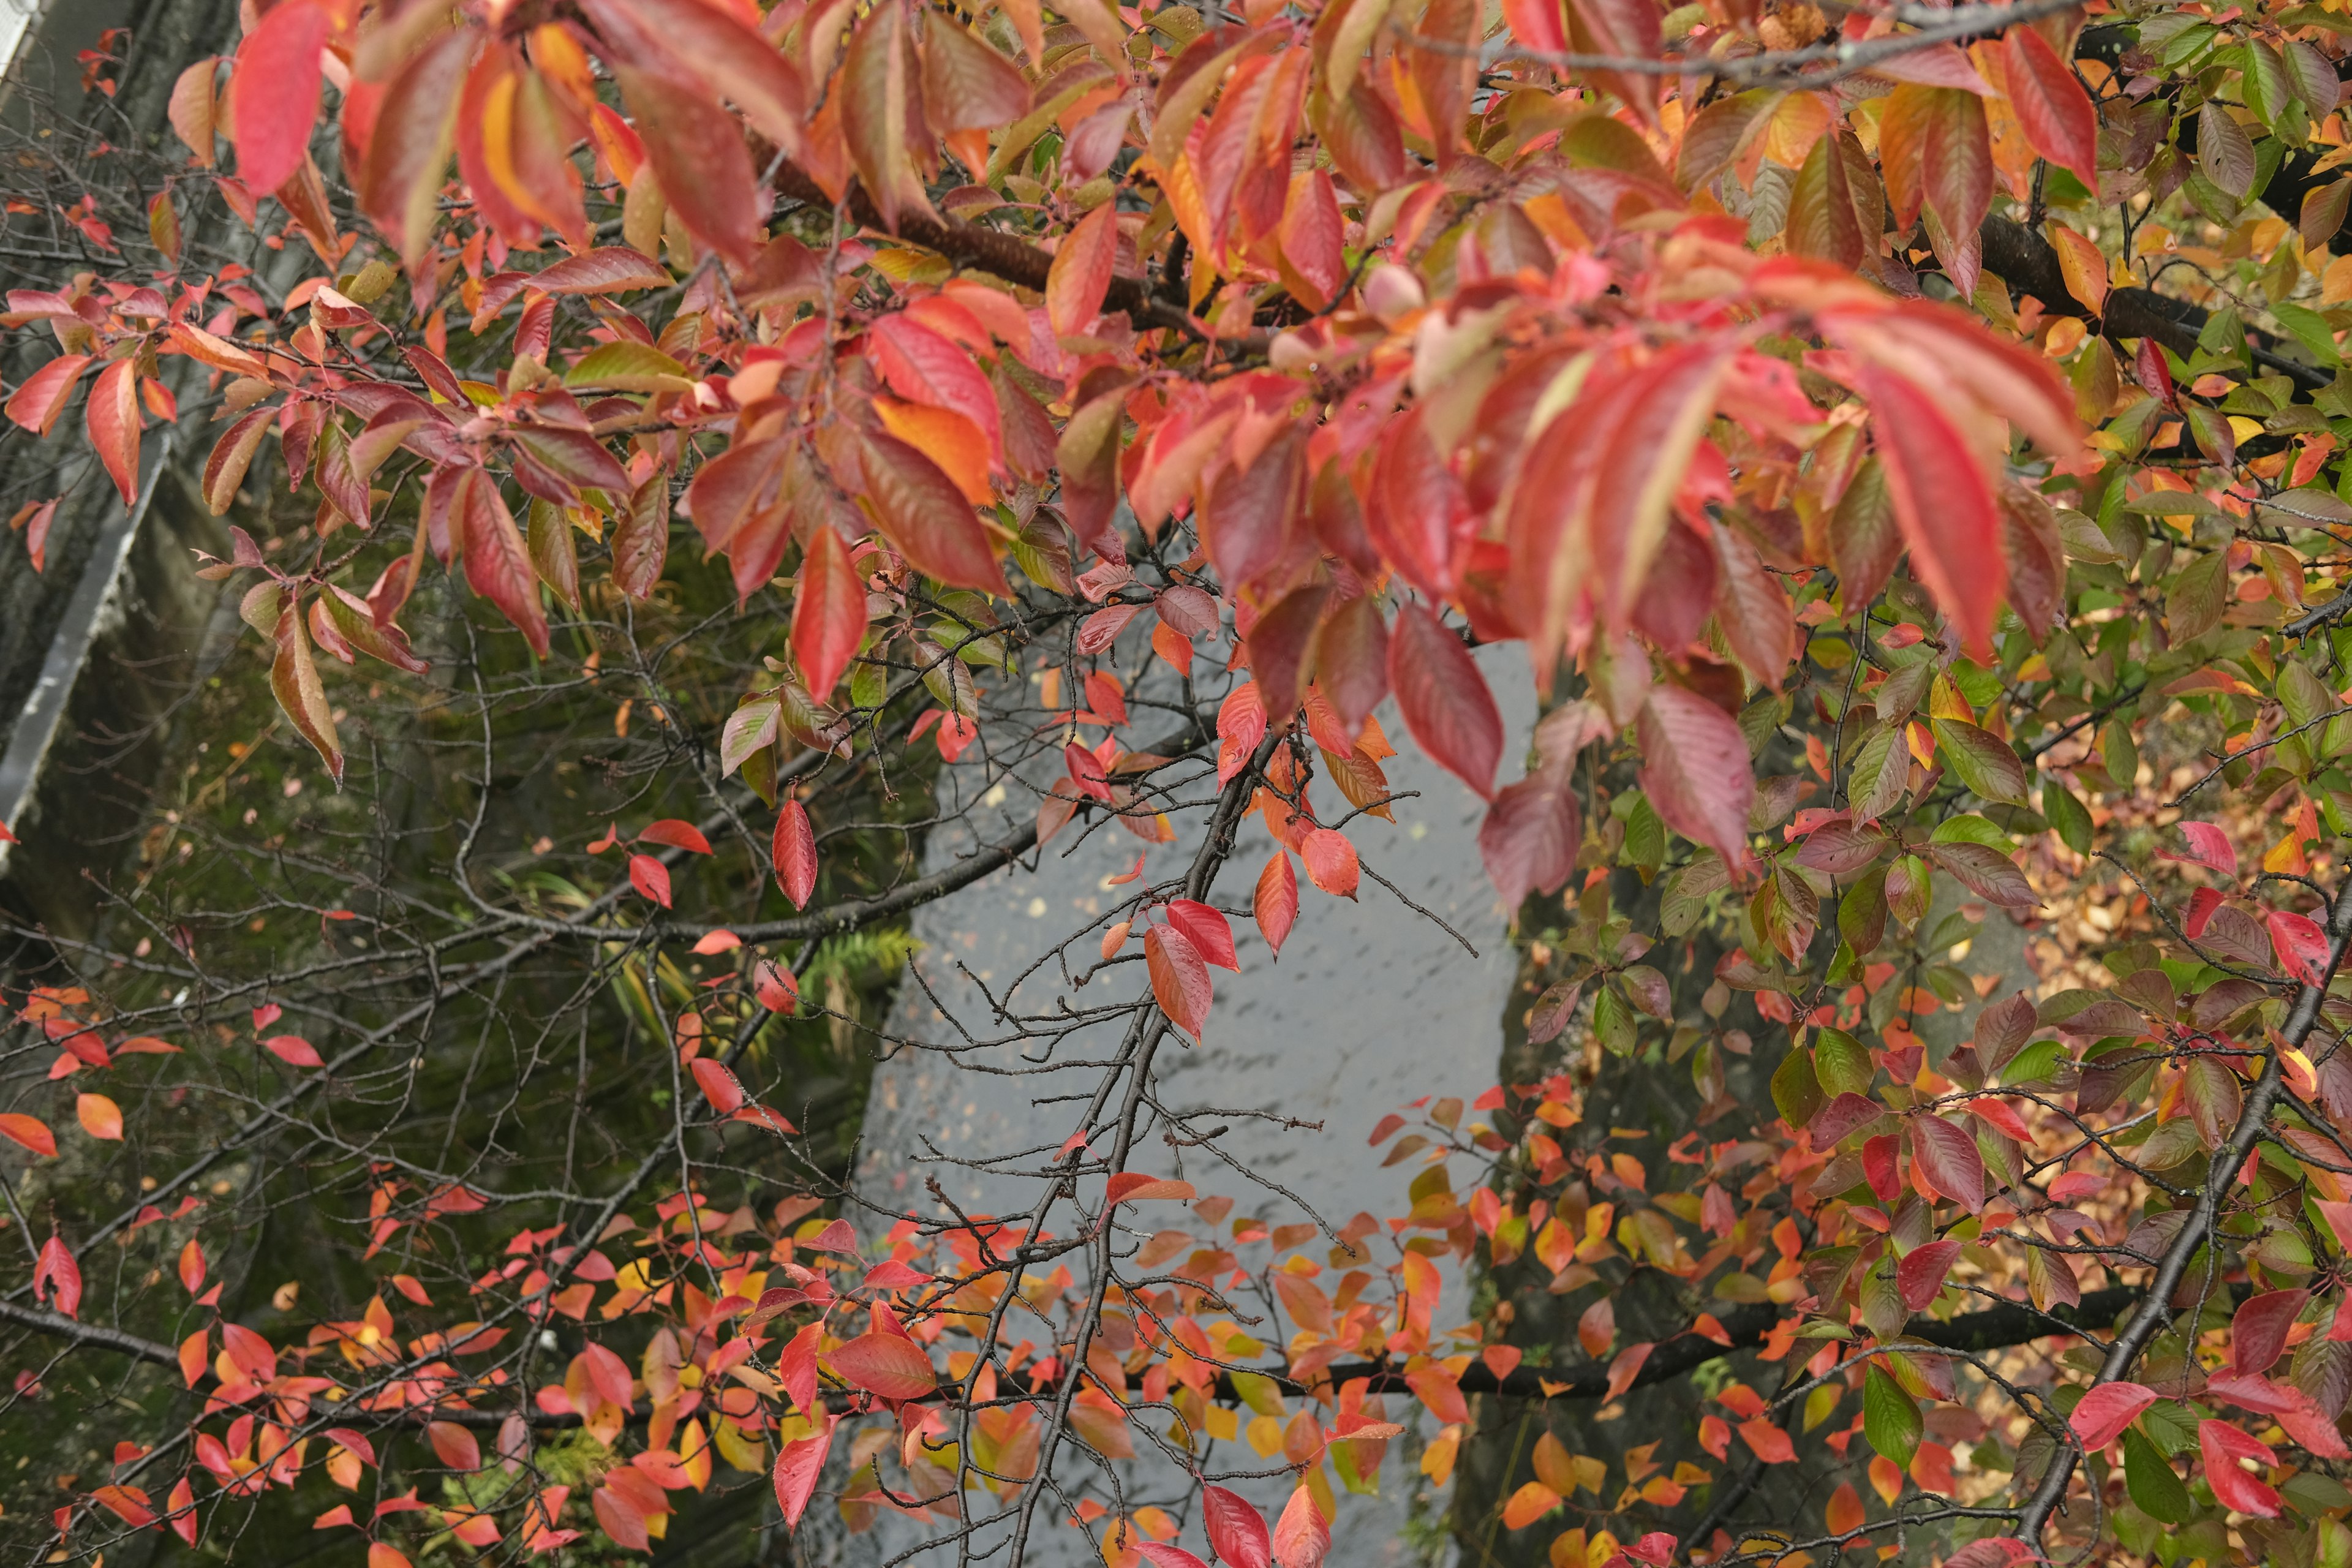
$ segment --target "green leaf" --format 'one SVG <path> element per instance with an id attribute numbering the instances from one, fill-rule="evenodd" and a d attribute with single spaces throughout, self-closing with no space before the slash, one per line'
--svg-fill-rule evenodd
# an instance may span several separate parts
<path id="1" fill-rule="evenodd" d="M 1900 1468 L 1908 1468 L 1923 1433 L 1923 1420 L 1915 1400 L 1889 1375 L 1874 1363 L 1868 1370 L 1864 1396 L 1864 1435 L 1875 1451 Z"/>
<path id="2" fill-rule="evenodd" d="M 1812 1051 L 1813 1071 L 1824 1094 L 1832 1098 L 1842 1093 L 1867 1094 L 1875 1068 L 1867 1048 L 1853 1036 L 1832 1026 L 1820 1029 Z"/>
<path id="3" fill-rule="evenodd" d="M 2007 834 L 1986 817 L 1976 814 L 1961 814 L 1947 819 L 1937 826 L 1931 837 L 1931 841 L 1938 844 L 1970 843 L 1995 849 L 2005 854 L 2015 847 Z"/>
<path id="4" fill-rule="evenodd" d="M 2050 1076 L 2061 1058 L 2063 1050 L 2061 1043 L 2053 1038 L 2035 1042 L 2024 1047 L 2006 1067 L 2000 1075 L 2003 1087 L 2016 1087 L 2042 1080 Z"/>
<path id="5" fill-rule="evenodd" d="M 2282 301 L 2271 305 L 2272 313 L 2297 342 L 2311 351 L 2323 366 L 2332 366 L 2340 362 L 2340 352 L 2325 317 L 2306 307 Z"/>
<path id="6" fill-rule="evenodd" d="M 593 350 L 568 371 L 563 378 L 566 388 L 600 387 L 635 392 L 690 392 L 696 384 L 679 362 L 649 344 L 625 341 L 604 344 Z"/>
<path id="7" fill-rule="evenodd" d="M 1801 1048 L 1792 1047 L 1772 1077 L 1770 1088 L 1775 1106 L 1790 1127 L 1803 1127 L 1826 1100 L 1810 1053 Z"/>
<path id="8" fill-rule="evenodd" d="M 2045 778 L 2042 787 L 2042 809 L 2052 828 L 2067 847 L 2078 854 L 2087 855 L 2091 849 L 2093 824 L 2086 806 L 2055 778 Z"/>
<path id="9" fill-rule="evenodd" d="M 2135 1427 L 2126 1427 L 2124 1436 L 2126 1488 L 2134 1503 L 2151 1517 L 2175 1525 L 2187 1522 L 2193 1506 L 2189 1492 L 2163 1455 L 2150 1440 Z"/>
<path id="10" fill-rule="evenodd" d="M 2018 805 L 2026 804 L 2025 769 L 2010 745 L 1983 729 L 1960 720 L 1937 718 L 1932 721 L 1939 757 L 1970 791 L 1983 798 Z"/>

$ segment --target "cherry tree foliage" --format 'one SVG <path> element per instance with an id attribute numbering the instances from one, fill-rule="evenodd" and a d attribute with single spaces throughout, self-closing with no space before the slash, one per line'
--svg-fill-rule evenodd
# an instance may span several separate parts
<path id="1" fill-rule="evenodd" d="M 1514 1549 L 1565 1567 L 1855 1560 L 2350 1563 L 2351 1003 L 2332 994 L 2352 928 L 2343 860 L 2352 417 L 2344 11 L 2289 5 L 1384 0 L 955 7 L 913 0 L 247 0 L 233 53 L 190 66 L 169 97 L 177 160 L 135 213 L 60 209 L 110 262 L 7 294 L 5 323 L 40 352 L 5 402 L 27 443 L 64 426 L 126 508 L 161 482 L 142 451 L 173 428 L 270 695 L 256 720 L 299 753 L 213 734 L 100 942 L 55 936 L 56 972 L 9 996 L 8 1224 L 24 1246 L 0 1318 L 24 1342 L 9 1420 L 30 1420 L 82 1364 L 139 1368 L 100 1466 L 73 1474 L 26 1545 L 51 1562 L 168 1542 L 224 1553 L 274 1508 L 374 1568 L 442 1553 L 596 1560 L 658 1552 L 703 1516 L 912 1521 L 955 1560 L 1018 1563 L 1072 1529 L 1112 1568 L 1314 1568 L 1393 1444 L 1443 1487 L 1496 1402 L 1601 1401 L 1710 1368 L 1706 1413 L 1673 1448 L 1577 1455 L 1547 1431 L 1497 1509 Z M 1369 1132 L 1402 1171 L 1381 1212 L 1268 1226 L 1234 1203 L 1271 1190 L 1158 1093 L 1155 1062 L 1227 1028 L 1218 976 L 1381 880 L 1367 842 L 1405 747 L 1476 792 L 1485 874 L 1540 942 L 1523 1024 L 1558 1064 L 1529 1082 L 1444 1084 Z M 1024 1212 L 877 1211 L 844 1187 L 802 1046 L 1076 1047 L 1099 1069 L 1043 1148 L 1004 1154 L 1037 1195 Z M 882 1039 L 850 967 L 922 903 L 1094 837 L 1133 856 L 1097 915 L 1038 953 L 1055 1006 L 955 1022 L 962 1045 Z M 1438 1321 L 1445 1280 L 1517 1269 L 1580 1305 L 1574 1345 L 1512 1343 L 1504 1314 Z M 1673 1068 L 1695 1086 L 1697 1124 L 1646 1152 L 1585 1115 L 1607 1076 Z M 924 862 L 953 775 L 1018 800 L 1017 828 Z M 223 1295 L 275 1226 L 331 1228 L 316 1278 Z M 1546 715 L 1511 733 L 1471 649 L 1501 642 L 1530 660 Z M 1673 1280 L 1690 1310 L 1670 1337 L 1621 1333 L 1612 1298 L 1636 1273 Z M 2018 921 L 2053 933 L 2042 975 L 1968 971 L 1977 934 Z M 68 1183 L 152 1138 L 163 1179 L 113 1208 Z M 1184 1477 L 1181 1497 L 1129 1492 L 1138 1455 Z M 1799 1513 L 1759 1506 L 1784 1465 L 1810 1479 Z M 16 518 L 37 565 L 63 498 Z M 198 238 L 268 231 L 256 268 Z M 1253 816 L 1272 855 L 1234 865 Z"/>

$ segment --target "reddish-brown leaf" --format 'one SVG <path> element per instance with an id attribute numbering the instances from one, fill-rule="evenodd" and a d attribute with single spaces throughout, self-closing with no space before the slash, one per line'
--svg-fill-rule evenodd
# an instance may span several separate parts
<path id="1" fill-rule="evenodd" d="M 1685 837 L 1716 849 L 1731 867 L 1745 863 L 1748 814 L 1755 793 L 1746 739 L 1731 718 L 1708 700 L 1679 686 L 1663 685 L 1653 688 L 1643 708 L 1639 730 L 1643 761 L 1640 785 L 1663 821 Z"/>
<path id="2" fill-rule="evenodd" d="M 921 1349 L 912 1341 L 900 1335 L 873 1331 L 848 1342 L 823 1357 L 833 1372 L 856 1386 L 891 1400 L 909 1400 L 929 1393 L 937 1383 L 933 1367 Z"/>
<path id="3" fill-rule="evenodd" d="M 866 589 L 837 532 L 828 526 L 815 527 L 802 565 L 793 615 L 791 642 L 807 689 L 817 701 L 825 701 L 855 654 L 866 627 Z"/>
<path id="4" fill-rule="evenodd" d="M 760 189 L 741 128 L 721 107 L 702 94 L 650 71 L 615 63 L 613 68 L 667 202 L 693 236 L 740 267 L 750 264 L 772 200 Z"/>
<path id="5" fill-rule="evenodd" d="M 1171 926 L 1155 925 L 1145 933 L 1145 953 L 1154 998 L 1172 1024 L 1199 1039 L 1213 1000 L 1213 984 L 1202 955 L 1182 932 Z"/>
<path id="6" fill-rule="evenodd" d="M 2043 37 L 2032 26 L 2009 28 L 2000 46 L 2004 84 L 2016 118 L 2029 145 L 2049 162 L 2070 171 L 2095 195 L 2099 186 L 2097 165 L 2099 123 L 2097 112 L 2078 79 Z"/>
<path id="7" fill-rule="evenodd" d="M 270 678 L 273 692 L 288 719 L 318 752 L 339 786 L 344 766 L 331 707 L 319 677 L 299 602 L 289 597 L 277 617 L 274 631 L 274 654 Z"/>
<path id="8" fill-rule="evenodd" d="M 1313 638 L 1310 656 L 1313 679 L 1339 719 L 1342 731 L 1350 738 L 1361 735 L 1365 721 L 1389 691 L 1387 663 L 1389 634 L 1377 601 L 1366 594 L 1344 600 L 1326 614 Z"/>
<path id="9" fill-rule="evenodd" d="M 428 1439 L 436 1456 L 446 1468 L 467 1474 L 479 1468 L 481 1464 L 478 1441 L 467 1428 L 454 1422 L 437 1421 L 428 1423 L 425 1429 Z"/>
<path id="10" fill-rule="evenodd" d="M 310 0 L 287 0 L 268 12 L 255 29 L 244 37 L 236 53 L 233 95 L 238 178 L 255 192 L 274 191 L 300 167 L 318 113 L 321 79 L 320 53 L 334 26 L 328 8 Z"/>
<path id="11" fill-rule="evenodd" d="M 1269 715 L 1284 722 L 1297 710 L 1303 698 L 1311 642 L 1332 591 L 1327 584 L 1309 583 L 1293 590 L 1265 611 L 1252 627 L 1246 639 L 1250 666 Z"/>
<path id="12" fill-rule="evenodd" d="M 1462 641 L 1419 604 L 1402 606 L 1388 644 L 1389 680 L 1411 734 L 1432 758 L 1467 784 L 1482 796 L 1491 799 L 1503 742 L 1502 720 L 1486 683 Z"/>
<path id="13" fill-rule="evenodd" d="M 817 858 L 813 832 L 805 809 L 798 800 L 788 797 L 781 804 L 771 848 L 778 884 L 797 909 L 804 909 L 814 890 L 817 870 Z"/>
<path id="14" fill-rule="evenodd" d="M 1973 1214 L 1980 1211 L 1984 1205 L 1985 1167 L 1974 1136 L 1966 1129 L 1938 1116 L 1927 1115 L 1913 1121 L 1914 1158 L 1934 1189 Z"/>
<path id="15" fill-rule="evenodd" d="M 878 524 L 892 544 L 917 570 L 946 585 L 1009 594 L 987 532 L 956 486 L 929 458 L 907 444 L 885 434 L 867 437 L 860 463 L 866 484 L 865 499 L 872 507 Z"/>
<path id="16" fill-rule="evenodd" d="M 1051 262 L 1045 290 L 1048 321 L 1057 336 L 1075 336 L 1087 329 L 1100 312 L 1111 279 L 1117 247 L 1116 203 L 1106 202 L 1090 212 L 1064 237 Z"/>
<path id="17" fill-rule="evenodd" d="M 2001 523 L 1990 481 L 1962 432 L 1913 379 L 1874 366 L 1864 366 L 1860 375 L 1873 411 L 1873 437 L 1883 464 L 1889 495 L 1916 570 L 1978 657 L 1990 657 L 1991 626 L 2007 584 Z"/>
<path id="18" fill-rule="evenodd" d="M 537 571 L 494 476 L 476 468 L 462 475 L 452 507 L 461 537 L 467 581 L 475 592 L 493 604 L 526 637 L 535 654 L 544 658 L 549 649 L 549 630 L 540 598 Z"/>
<path id="19" fill-rule="evenodd" d="M 436 226 L 436 205 L 452 149 L 460 89 L 480 47 L 480 34 L 472 27 L 456 27 L 437 33 L 404 64 L 386 89 L 379 106 L 360 184 L 361 206 L 414 272 L 423 262 Z"/>
<path id="20" fill-rule="evenodd" d="M 873 323 L 871 357 L 888 387 L 902 398 L 961 415 L 986 437 L 991 458 L 1001 466 L 1004 457 L 996 392 L 967 351 L 902 312 L 882 316 Z"/>
<path id="21" fill-rule="evenodd" d="M 137 361 L 129 358 L 112 361 L 100 373 L 90 390 L 85 413 L 89 439 L 115 483 L 126 507 L 134 504 L 138 493 L 142 420 L 137 392 Z"/>
<path id="22" fill-rule="evenodd" d="M 1558 891 L 1573 869 L 1581 837 L 1580 810 L 1569 769 L 1544 767 L 1498 792 L 1479 829 L 1478 843 L 1483 863 L 1506 909 L 1516 910 L 1530 890 Z"/>
<path id="23" fill-rule="evenodd" d="M 648 599 L 660 579 L 666 561 L 669 527 L 669 498 L 667 476 L 656 472 L 632 492 L 614 522 L 610 542 L 614 582 L 626 595 L 641 603 Z"/>

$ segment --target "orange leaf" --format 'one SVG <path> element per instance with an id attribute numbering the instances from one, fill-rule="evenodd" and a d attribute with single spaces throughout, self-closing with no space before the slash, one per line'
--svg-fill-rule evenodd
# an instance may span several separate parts
<path id="1" fill-rule="evenodd" d="M 126 508 L 135 502 L 139 486 L 139 453 L 142 424 L 137 390 L 136 361 L 123 358 L 110 363 L 100 372 L 91 389 L 85 415 L 89 438 L 123 498 Z"/>
<path id="2" fill-rule="evenodd" d="M 965 416 L 949 409 L 876 395 L 871 405 L 889 433 L 931 459 L 951 480 L 966 500 L 975 506 L 990 504 L 994 495 L 989 478 L 989 450 L 986 437 Z"/>
<path id="3" fill-rule="evenodd" d="M 47 1125 L 37 1118 L 22 1113 L 0 1113 L 0 1135 L 44 1157 L 52 1157 L 58 1152 L 54 1136 Z"/>
<path id="4" fill-rule="evenodd" d="M 121 1141 L 123 1125 L 121 1110 L 112 1100 L 101 1094 L 85 1093 L 78 1096 L 77 1113 L 82 1128 L 93 1138 L 107 1141 Z"/>
<path id="5" fill-rule="evenodd" d="M 1115 204 L 1107 202 L 1092 210 L 1062 241 L 1049 269 L 1045 293 L 1049 323 L 1058 336 L 1075 336 L 1089 327 L 1100 313 L 1112 276 L 1118 237 Z"/>

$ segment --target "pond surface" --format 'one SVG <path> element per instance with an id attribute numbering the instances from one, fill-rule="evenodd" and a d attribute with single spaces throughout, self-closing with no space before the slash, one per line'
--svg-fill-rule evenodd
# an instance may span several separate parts
<path id="1" fill-rule="evenodd" d="M 1215 972 L 1216 999 L 1200 1047 L 1171 1033 L 1153 1066 L 1158 1096 L 1171 1110 L 1211 1111 L 1226 1131 L 1211 1144 L 1230 1163 L 1140 1139 L 1136 1167 L 1182 1177 L 1271 1226 L 1317 1218 L 1337 1230 L 1360 1211 L 1402 1213 L 1415 1162 L 1386 1169 L 1367 1138 L 1381 1116 L 1424 1096 L 1478 1095 L 1496 1082 L 1504 1011 L 1517 966 L 1503 910 L 1481 867 L 1475 841 L 1485 803 L 1417 753 L 1391 704 L 1377 717 L 1402 753 L 1384 764 L 1393 790 L 1395 824 L 1362 816 L 1348 827 L 1365 865 L 1457 931 L 1476 954 L 1367 875 L 1354 903 L 1323 895 L 1301 879 L 1301 916 L 1277 960 L 1248 920 L 1234 921 L 1242 973 Z M 947 1056 L 903 1047 L 876 1068 L 856 1183 L 866 1202 L 898 1213 L 937 1214 L 928 1177 L 968 1213 L 1007 1214 L 1034 1206 L 1035 1181 L 971 1164 L 1030 1150 L 1029 1166 L 1069 1134 L 1100 1073 L 1081 1062 L 1108 1055 L 1118 1039 L 1107 1027 L 1058 1045 L 1053 1062 L 1030 1061 L 1018 1042 Z M 960 1044 L 951 1016 L 981 1039 L 992 1036 L 986 1001 L 965 970 L 1003 997 L 1050 944 L 1118 900 L 1108 879 L 1130 868 L 1139 841 L 1114 828 L 1073 845 L 1074 829 L 1051 844 L 1035 871 L 1013 867 L 915 916 L 921 984 L 904 984 L 888 1028 L 896 1039 Z M 1351 1567 L 1413 1561 L 1405 1528 L 1422 1479 L 1402 1443 L 1391 1444 L 1377 1497 L 1342 1496 L 1329 1562 Z M 1516 779 L 1537 706 L 1523 651 L 1501 647 L 1480 654 L 1510 736 L 1502 778 Z M 1056 965 L 1028 974 L 1008 1005 L 1039 1012 L 1065 994 L 1075 1006 L 1130 994 L 1143 983 L 1139 963 L 1113 970 L 1084 991 L 1068 990 Z M 1181 1545 L 1202 1550 L 1188 1479 L 1155 1458 L 1128 1466 L 1129 1505 L 1157 1501 L 1186 1521 Z M 1230 911 L 1244 910 L 1273 843 L 1254 816 L 1209 900 Z M 838 1562 L 883 1563 L 923 1539 L 913 1522 L 895 1519 L 845 1545 Z M 1099 1562 L 1079 1531 L 1058 1521 L 1028 1552 L 1032 1563 Z M 1165 878 L 1192 859 L 1202 816 L 1195 813 L 1177 843 L 1153 848 L 1145 878 Z M 1434 1321 L 1441 1331 L 1465 1321 L 1467 1297 L 1455 1275 Z M 1274 1512 L 1291 1488 L 1280 1478 L 1235 1486 Z M 1246 1447 L 1220 1444 L 1211 1468 L 1268 1468 Z M 1206 1232 L 1205 1222 L 1170 1205 L 1150 1222 Z M 1027 797 L 1016 795 L 980 820 L 992 837 Z M 937 836 L 929 855 L 941 865 L 971 839 Z M 1457 1162 L 1457 1188 L 1478 1174 Z"/>

